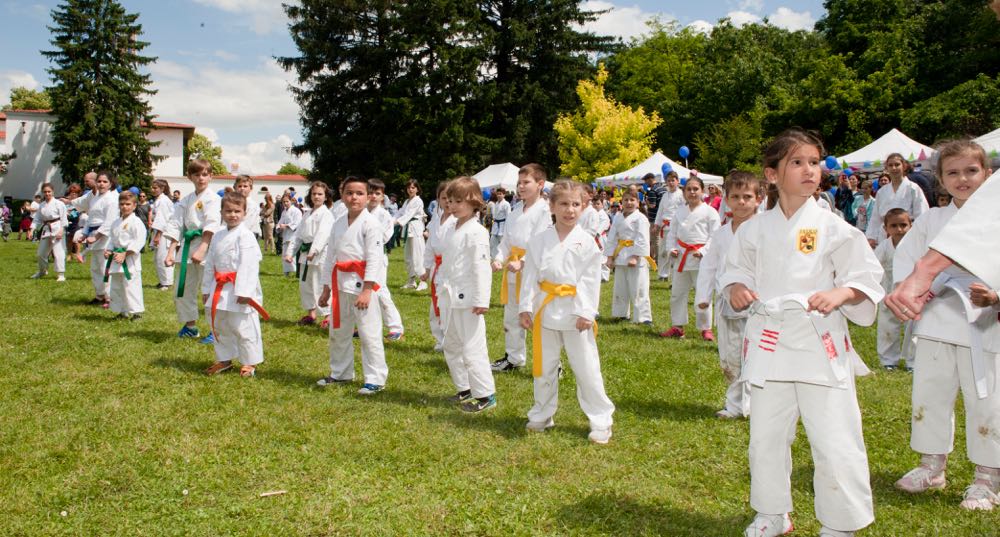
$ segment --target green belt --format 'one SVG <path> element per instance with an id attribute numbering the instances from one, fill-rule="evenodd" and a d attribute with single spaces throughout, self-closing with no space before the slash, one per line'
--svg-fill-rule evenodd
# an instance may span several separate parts
<path id="1" fill-rule="evenodd" d="M 299 248 L 299 253 L 296 254 L 296 276 L 300 278 L 301 281 L 305 281 L 308 271 L 308 261 L 304 264 L 300 262 L 300 253 L 308 253 L 311 248 L 312 243 L 302 243 Z M 301 275 L 299 274 L 301 269 Z"/>
<path id="2" fill-rule="evenodd" d="M 405 241 L 408 240 L 408 228 L 410 223 L 419 219 L 418 217 L 415 217 L 403 224 L 402 227 L 401 239 Z"/>
<path id="3" fill-rule="evenodd" d="M 202 236 L 202 230 L 198 229 L 184 231 L 183 240 L 183 246 L 180 261 L 180 274 L 177 289 L 177 298 L 181 298 L 184 296 L 186 277 L 187 262 L 189 254 L 190 242 L 196 237 Z"/>
<path id="4" fill-rule="evenodd" d="M 114 256 L 112 255 L 107 258 L 105 269 L 105 272 L 103 280 L 106 284 L 109 280 L 110 274 L 110 267 L 113 261 Z M 126 280 L 131 280 L 131 275 L 127 265 L 127 260 L 121 264 Z M 122 247 L 111 250 L 114 253 L 126 253 L 127 249 Z"/>

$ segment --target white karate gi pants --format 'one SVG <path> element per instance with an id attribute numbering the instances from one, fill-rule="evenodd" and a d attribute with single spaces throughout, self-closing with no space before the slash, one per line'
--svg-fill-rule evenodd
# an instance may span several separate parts
<path id="1" fill-rule="evenodd" d="M 795 437 L 797 421 L 801 416 L 811 448 L 814 467 L 815 516 L 822 525 L 840 531 L 855 531 L 870 525 L 874 519 L 868 462 L 854 384 L 852 376 L 845 389 L 797 382 L 767 381 L 764 387 L 752 386 L 749 453 L 751 477 L 751 507 L 759 513 L 780 514 L 792 511 L 791 480 L 792 461 L 790 447 Z"/>
<path id="2" fill-rule="evenodd" d="M 883 304 L 878 304 L 877 334 L 877 350 L 879 359 L 882 366 L 897 365 L 901 358 L 905 358 L 906 365 L 912 368 L 915 363 L 913 342 L 904 341 L 900 344 L 905 325 L 895 317 L 891 310 Z"/>
<path id="3" fill-rule="evenodd" d="M 615 265 L 615 273 L 612 306 L 612 317 L 619 318 L 629 318 L 632 322 L 637 323 L 652 321 L 652 317 L 649 290 L 649 268 L 644 265 L 631 267 L 624 265 Z"/>
<path id="4" fill-rule="evenodd" d="M 137 271 L 131 274 L 131 279 L 127 280 L 124 273 L 111 273 L 109 279 L 110 311 L 115 313 L 134 314 L 144 312 L 144 298 L 143 294 L 141 272 Z"/>
<path id="5" fill-rule="evenodd" d="M 55 273 L 60 274 L 65 273 L 66 255 L 65 244 L 62 239 L 57 240 L 52 237 L 48 237 L 40 239 L 37 249 L 37 254 L 38 272 L 41 274 L 47 272 L 49 263 L 48 259 L 50 252 L 54 257 Z"/>
<path id="6" fill-rule="evenodd" d="M 258 365 L 264 361 L 260 321 L 257 312 L 246 313 L 226 311 L 219 309 L 216 312 L 215 326 L 216 336 L 214 346 L 216 361 L 228 361 L 236 359 L 243 365 Z"/>
<path id="7" fill-rule="evenodd" d="M 281 256 L 282 262 L 282 270 L 285 275 L 290 273 L 295 274 L 296 266 L 294 256 L 292 262 L 286 261 L 284 255 Z M 283 240 L 282 245 L 281 252 L 285 252 L 289 250 L 290 240 Z"/>
<path id="8" fill-rule="evenodd" d="M 722 307 L 722 300 L 717 298 L 715 307 L 717 331 L 716 336 L 720 361 L 720 367 L 727 385 L 725 400 L 725 409 L 736 416 L 750 416 L 750 382 L 738 382 L 742 372 L 742 362 L 743 340 L 746 318 L 726 318 L 721 315 Z"/>
<path id="9" fill-rule="evenodd" d="M 89 250 L 90 256 L 90 272 L 93 286 L 96 296 L 100 296 L 107 297 L 109 293 L 109 283 L 104 282 L 104 272 L 106 261 L 102 254 L 102 250 Z"/>
<path id="10" fill-rule="evenodd" d="M 698 275 L 698 270 L 689 270 L 682 272 L 674 271 L 671 287 L 670 306 L 671 326 L 678 326 L 683 327 L 687 325 L 689 317 L 688 312 L 689 295 L 691 290 L 695 288 Z M 712 329 L 713 306 L 710 301 L 709 307 L 703 310 L 696 308 L 695 322 L 697 330 L 702 331 Z"/>
<path id="11" fill-rule="evenodd" d="M 421 227 L 420 233 L 410 234 L 405 242 L 404 251 L 404 255 L 408 276 L 412 280 L 418 280 L 425 273 L 424 262 L 425 242 L 422 234 L 423 228 Z"/>
<path id="12" fill-rule="evenodd" d="M 187 266 L 185 281 L 185 288 L 183 297 L 177 297 L 174 290 L 174 300 L 178 321 L 185 324 L 189 322 L 196 322 L 199 317 L 199 305 L 201 301 L 201 287 L 204 269 L 201 264 L 190 262 Z M 174 272 L 177 274 L 177 281 L 175 284 L 175 290 L 178 288 L 181 271 L 179 269 Z"/>
<path id="13" fill-rule="evenodd" d="M 508 360 L 512 365 L 520 367 L 526 365 L 526 355 L 525 330 L 521 327 L 519 317 L 519 309 L 517 289 L 517 273 L 508 273 L 508 304 L 504 305 L 504 318 L 505 352 Z"/>
<path id="14" fill-rule="evenodd" d="M 656 259 L 658 267 L 657 272 L 659 278 L 669 278 L 671 277 L 674 264 L 674 258 L 669 255 L 670 249 L 665 239 L 670 228 L 664 230 L 664 237 L 658 241 L 658 247 L 656 255 Z"/>
<path id="15" fill-rule="evenodd" d="M 592 430 L 610 428 L 613 422 L 612 417 L 615 407 L 606 394 L 600 367 L 599 355 L 593 330 L 581 331 L 575 330 L 552 330 L 543 327 L 541 336 L 542 342 L 542 375 L 534 380 L 534 403 L 528 414 L 529 421 L 541 423 L 553 417 L 557 410 L 558 402 L 558 371 L 561 359 L 561 352 L 564 347 L 577 384 L 577 396 L 581 409 L 588 418 Z"/>
<path id="16" fill-rule="evenodd" d="M 363 378 L 365 383 L 384 387 L 388 374 L 383 342 L 381 311 L 376 302 L 378 298 L 373 294 L 368 308 L 361 310 L 354 306 L 358 296 L 339 290 L 339 303 L 341 322 L 340 328 L 335 328 L 332 318 L 329 327 L 329 347 L 331 374 L 333 378 L 341 380 L 354 380 L 354 362 L 353 331 L 357 326 L 361 348 Z"/>
<path id="17" fill-rule="evenodd" d="M 444 332 L 444 328 L 441 323 L 441 317 L 435 315 L 433 301 L 429 305 L 429 323 L 430 331 L 435 340 L 437 346 L 443 346 Z M 439 312 L 440 310 L 440 301 L 439 303 Z"/>
<path id="18" fill-rule="evenodd" d="M 971 350 L 967 347 L 919 338 L 916 347 L 916 365 L 913 376 L 911 435 L 911 448 L 922 454 L 948 454 L 954 449 L 954 409 L 957 392 L 961 388 L 965 410 L 966 441 L 968 458 L 975 464 L 995 468 L 1000 467 L 1000 399 L 997 362 L 1000 356 L 985 351 L 983 355 L 989 394 L 985 399 L 978 399 L 971 363 Z"/>
<path id="19" fill-rule="evenodd" d="M 158 279 L 158 283 L 162 286 L 172 286 L 174 278 L 174 266 L 167 267 L 164 263 L 169 249 L 169 240 L 165 237 L 161 237 L 159 245 L 155 250 L 154 257 L 154 262 L 156 274 Z"/>
<path id="20" fill-rule="evenodd" d="M 300 304 L 303 309 L 307 311 L 317 309 L 317 317 L 324 317 L 330 314 L 330 310 L 329 306 L 325 307 L 318 306 L 318 300 L 323 291 L 324 285 L 330 282 L 324 281 L 328 276 L 323 274 L 320 265 L 308 265 L 308 269 L 304 280 L 300 279 L 299 283 L 300 299 Z M 302 270 L 307 266 L 303 263 Z"/>
<path id="21" fill-rule="evenodd" d="M 502 240 L 503 236 L 501 235 L 490 235 L 490 260 L 496 257 L 498 251 L 499 245 Z"/>
<path id="22" fill-rule="evenodd" d="M 484 315 L 475 315 L 470 308 L 452 309 L 447 307 L 448 297 L 441 296 L 439 303 L 444 330 L 443 349 L 446 362 L 452 379 L 457 391 L 470 390 L 473 397 L 482 398 L 495 394 L 495 386 L 488 355 Z"/>

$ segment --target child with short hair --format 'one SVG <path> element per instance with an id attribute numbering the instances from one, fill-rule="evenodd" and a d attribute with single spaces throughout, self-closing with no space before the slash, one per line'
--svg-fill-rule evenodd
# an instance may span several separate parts
<path id="1" fill-rule="evenodd" d="M 388 255 L 384 247 L 382 253 L 383 270 L 381 274 L 383 279 L 378 282 L 379 287 L 374 294 L 378 300 L 384 324 L 388 332 L 386 339 L 390 341 L 398 341 L 402 339 L 404 334 L 404 329 L 400 313 L 394 303 L 386 281 L 389 262 Z M 385 245 L 393 233 L 394 229 L 393 218 L 384 207 L 383 203 L 384 199 L 385 184 L 381 179 L 371 178 L 368 182 L 369 191 L 367 209 L 379 224 L 382 231 L 382 241 Z"/>
<path id="2" fill-rule="evenodd" d="M 490 232 L 490 246 L 491 258 L 496 256 L 506 228 L 506 221 L 511 211 L 511 205 L 506 199 L 506 191 L 502 188 L 497 188 L 493 191 L 497 199 L 490 207 L 492 222 Z"/>
<path id="3" fill-rule="evenodd" d="M 759 178 L 748 172 L 734 170 L 727 179 L 724 186 L 726 206 L 731 214 L 731 219 L 712 234 L 709 246 L 702 259 L 698 275 L 695 297 L 696 307 L 700 310 L 709 309 L 714 291 L 715 295 L 714 305 L 715 323 L 718 328 L 718 351 L 720 364 L 727 387 L 724 407 L 715 414 L 718 418 L 731 419 L 749 416 L 750 404 L 750 388 L 748 383 L 740 381 L 743 356 L 743 336 L 747 315 L 745 311 L 736 312 L 719 290 L 718 281 L 725 267 L 725 261 L 736 234 L 741 225 L 753 217 L 763 199 L 763 189 Z"/>
<path id="4" fill-rule="evenodd" d="M 883 368 L 889 371 L 895 370 L 901 358 L 905 358 L 906 369 L 912 372 L 914 361 L 912 343 L 903 339 L 901 347 L 900 341 L 904 331 L 902 322 L 898 320 L 886 305 L 882 303 L 879 307 L 877 326 L 877 350 L 879 359 Z M 882 222 L 888 239 L 880 241 L 874 252 L 884 271 L 881 285 L 886 294 L 892 293 L 893 287 L 893 259 L 898 245 L 912 225 L 911 217 L 903 208 L 893 208 L 885 214 Z"/>
<path id="5" fill-rule="evenodd" d="M 234 182 L 233 189 L 237 192 L 244 196 L 247 202 L 245 215 L 243 219 L 243 225 L 254 235 L 255 239 L 259 238 L 262 234 L 261 228 L 260 205 L 253 192 L 254 182 L 253 178 L 248 175 L 242 174 L 237 176 Z"/>
<path id="6" fill-rule="evenodd" d="M 499 300 L 504 307 L 505 356 L 491 363 L 492 371 L 512 371 L 526 364 L 525 332 L 520 326 L 518 309 L 521 291 L 523 259 L 530 238 L 551 225 L 551 218 L 548 204 L 541 200 L 541 194 L 548 176 L 541 164 L 531 163 L 521 167 L 518 173 L 517 196 L 520 201 L 511 211 L 507 219 L 505 233 L 491 264 L 494 272 L 503 270 Z"/>
<path id="7" fill-rule="evenodd" d="M 661 197 L 651 232 L 659 234 L 659 239 L 656 257 L 658 268 L 658 276 L 660 280 L 667 280 L 672 275 L 673 259 L 670 255 L 671 246 L 667 242 L 666 238 L 679 208 L 685 204 L 684 190 L 679 188 L 679 177 L 676 171 L 670 170 L 664 179 L 665 188 Z"/>
<path id="8" fill-rule="evenodd" d="M 65 282 L 65 266 L 66 260 L 64 238 L 69 221 L 67 206 L 53 196 L 54 191 L 51 183 L 44 183 L 41 188 L 43 198 L 33 216 L 33 227 L 41 232 L 36 255 L 38 264 L 38 271 L 30 277 L 34 279 L 40 278 L 47 274 L 48 266 L 48 258 L 51 253 L 54 257 L 55 270 L 58 282 Z"/>
<path id="9" fill-rule="evenodd" d="M 656 265 L 648 255 L 649 249 L 649 221 L 639 210 L 638 190 L 634 185 L 627 188 L 621 195 L 622 213 L 614 218 L 603 253 L 607 258 L 606 263 L 615 273 L 611 315 L 613 319 L 629 319 L 634 323 L 652 325 L 652 317 L 649 290 L 649 267 Z"/>
<path id="10" fill-rule="evenodd" d="M 364 385 L 357 391 L 361 395 L 372 395 L 383 390 L 388 374 L 382 337 L 382 320 L 380 308 L 369 306 L 380 281 L 384 281 L 383 250 L 383 229 L 367 210 L 368 184 L 365 179 L 349 175 L 341 184 L 341 199 L 347 211 L 345 216 L 335 219 L 331 233 L 322 272 L 330 275 L 330 283 L 325 285 L 318 303 L 322 306 L 330 305 L 331 317 L 329 336 L 330 375 L 316 382 L 320 386 L 352 382 L 354 378 L 354 361 L 353 334 L 356 326 L 360 340 Z"/>
<path id="11" fill-rule="evenodd" d="M 535 236 L 528 246 L 524 269 L 524 281 L 519 314 L 522 328 L 533 330 L 533 349 L 534 403 L 528 414 L 527 431 L 540 432 L 555 426 L 553 417 L 557 409 L 560 357 L 564 348 L 576 380 L 578 401 L 590 424 L 589 440 L 604 445 L 611 439 L 614 406 L 605 392 L 596 340 L 596 318 L 599 312 L 601 252 L 590 234 L 578 226 L 579 215 L 590 204 L 581 184 L 571 180 L 560 180 L 552 187 L 549 198 L 550 210 L 555 219 L 554 225 Z"/>
<path id="12" fill-rule="evenodd" d="M 111 225 L 119 216 L 119 208 L 116 176 L 112 172 L 104 170 L 97 174 L 95 183 L 96 191 L 89 199 L 86 204 L 87 224 L 80 236 L 80 240 L 87 245 L 87 250 L 91 252 L 91 264 L 90 268 L 92 284 L 95 292 L 95 297 L 89 303 L 100 305 L 105 308 L 109 307 L 108 284 L 104 279 L 104 260 L 103 253 L 107 246 Z"/>
<path id="13" fill-rule="evenodd" d="M 443 347 L 446 362 L 457 393 L 449 398 L 451 402 L 462 403 L 461 409 L 466 412 L 477 413 L 497 406 L 495 386 L 488 355 L 484 315 L 489 308 L 492 282 L 489 249 L 489 232 L 473 217 L 483 206 L 482 194 L 477 181 L 470 177 L 460 177 L 451 181 L 447 188 L 448 205 L 455 219 L 454 228 L 445 238 L 442 246 L 441 285 L 437 290 L 442 322 L 444 328 Z"/>
<path id="14" fill-rule="evenodd" d="M 152 247 L 154 251 L 154 264 L 158 280 L 156 288 L 160 290 L 166 290 L 172 288 L 174 276 L 174 266 L 165 266 L 165 261 L 169 248 L 169 241 L 163 238 L 163 234 L 167 230 L 173 211 L 173 203 L 168 194 L 170 190 L 169 183 L 164 179 L 153 179 L 151 187 L 154 200 L 151 206 L 151 213 Z"/>
<path id="15" fill-rule="evenodd" d="M 224 193 L 221 202 L 221 212 L 224 227 L 215 233 L 204 262 L 204 272 L 201 284 L 202 299 L 210 314 L 216 361 L 203 372 L 207 375 L 212 376 L 230 369 L 234 358 L 241 362 L 240 377 L 247 378 L 255 376 L 257 366 L 264 361 L 260 317 L 269 318 L 262 306 L 263 301 L 259 275 L 259 266 L 262 256 L 259 244 L 250 230 L 242 224 L 248 199 L 239 191 Z"/>
<path id="16" fill-rule="evenodd" d="M 106 259 L 104 281 L 109 282 L 110 296 L 110 310 L 122 319 L 138 320 L 144 311 L 144 301 L 141 276 L 141 262 L 140 253 L 146 243 L 147 231 L 141 220 L 135 213 L 137 197 L 131 191 L 124 191 L 119 194 L 119 217 L 111 224 L 109 240 L 102 257 Z"/>
<path id="17" fill-rule="evenodd" d="M 704 183 L 699 177 L 691 176 L 683 188 L 686 204 L 679 207 L 671 224 L 667 238 L 669 254 L 676 262 L 675 269 L 672 274 L 670 305 L 671 328 L 659 335 L 668 338 L 684 338 L 684 327 L 688 321 L 688 304 L 690 291 L 696 287 L 701 258 L 705 255 L 701 250 L 709 246 L 712 235 L 720 226 L 719 213 L 711 206 L 703 202 Z M 714 335 L 711 330 L 713 312 L 712 303 L 705 309 L 695 309 L 696 327 L 704 341 L 714 341 Z"/>
<path id="18" fill-rule="evenodd" d="M 422 278 L 429 281 L 431 300 L 429 307 L 429 324 L 431 333 L 435 340 L 434 351 L 443 351 L 444 328 L 441 317 L 438 290 L 442 284 L 441 268 L 444 243 L 449 234 L 454 230 L 455 220 L 451 214 L 447 193 L 447 188 L 451 181 L 444 181 L 437 186 L 437 206 L 427 227 L 428 233 L 428 238 L 425 251 L 425 273 Z"/>
<path id="19" fill-rule="evenodd" d="M 329 313 L 329 309 L 318 306 L 317 301 L 322 292 L 325 275 L 320 269 L 325 258 L 328 242 L 334 219 L 329 208 L 332 204 L 332 193 L 327 185 L 320 181 L 313 181 L 307 193 L 306 209 L 295 231 L 292 240 L 287 243 L 284 253 L 284 262 L 294 264 L 296 276 L 299 280 L 300 305 L 307 313 L 296 323 L 300 326 L 312 325 L 316 322 L 317 314 L 325 318 Z M 326 319 L 320 326 L 326 329 Z"/>
<path id="20" fill-rule="evenodd" d="M 184 338 L 198 338 L 200 334 L 196 324 L 199 317 L 199 287 L 203 277 L 203 263 L 214 235 L 221 227 L 221 209 L 219 196 L 208 189 L 211 179 L 211 164 L 203 159 L 194 159 L 187 164 L 187 176 L 194 186 L 194 191 L 176 203 L 168 226 L 163 234 L 169 241 L 168 253 L 163 263 L 169 267 L 174 266 L 176 253 L 180 250 L 180 268 L 176 286 L 175 305 L 178 319 L 182 324 L 177 337 Z M 200 340 L 206 345 L 215 341 L 211 333 Z"/>
<path id="21" fill-rule="evenodd" d="M 283 210 L 274 231 L 280 234 L 282 249 L 286 256 L 289 250 L 290 244 L 294 239 L 298 228 L 302 220 L 302 213 L 290 194 L 284 194 L 281 200 Z M 296 269 L 296 264 L 283 256 L 282 261 L 282 269 L 285 276 L 290 276 Z"/>
<path id="22" fill-rule="evenodd" d="M 875 320 L 877 302 L 882 299 L 881 268 L 861 232 L 836 215 L 820 208 L 812 197 L 821 175 L 822 142 L 813 134 L 796 128 L 779 133 L 765 150 L 763 162 L 766 179 L 778 194 L 776 207 L 740 225 L 719 283 L 736 312 L 750 308 L 746 327 L 741 380 L 751 384 L 750 441 L 750 502 L 757 515 L 744 534 L 748 536 L 777 536 L 792 531 L 791 447 L 800 415 L 813 453 L 815 509 L 823 536 L 849 536 L 874 521 L 868 463 L 853 376 L 870 373 L 852 346 L 846 319 L 868 326 Z"/>
<path id="23" fill-rule="evenodd" d="M 407 282 L 402 288 L 407 289 L 414 289 L 418 291 L 426 289 L 427 284 L 419 279 L 423 274 L 423 265 L 425 244 L 423 236 L 424 228 L 424 205 L 420 196 L 420 187 L 416 180 L 410 179 L 405 183 L 406 200 L 395 217 L 394 224 L 401 226 L 401 238 L 404 242 L 404 255 L 408 276 Z"/>
<path id="24" fill-rule="evenodd" d="M 912 397 L 911 448 L 922 455 L 920 465 L 895 482 L 897 488 L 913 493 L 946 487 L 945 467 L 954 443 L 954 410 L 956 393 L 961 390 L 965 411 L 966 447 L 969 460 L 976 465 L 974 482 L 965 490 L 961 508 L 973 510 L 990 510 L 1000 503 L 1000 448 L 994 432 L 1000 411 L 1000 394 L 995 381 L 1000 365 L 1000 327 L 996 292 L 973 275 L 956 265 L 944 271 L 931 286 L 932 297 L 923 309 L 913 328 L 916 350 Z M 986 154 L 981 146 L 970 140 L 946 142 L 938 148 L 937 177 L 953 199 L 949 206 L 932 208 L 916 221 L 896 249 L 893 280 L 898 284 L 912 272 L 916 262 L 925 254 L 938 234 L 991 175 Z"/>

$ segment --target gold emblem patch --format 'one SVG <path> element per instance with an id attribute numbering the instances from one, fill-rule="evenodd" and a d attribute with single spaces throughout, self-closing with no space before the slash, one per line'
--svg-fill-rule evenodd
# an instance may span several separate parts
<path id="1" fill-rule="evenodd" d="M 196 209 L 200 211 L 203 209 L 203 205 L 201 201 L 199 200 L 196 204 Z"/>
<path id="2" fill-rule="evenodd" d="M 805 254 L 810 254 L 816 252 L 818 230 L 814 228 L 808 229 L 800 229 L 798 232 L 798 236 L 797 247 L 799 251 Z"/>

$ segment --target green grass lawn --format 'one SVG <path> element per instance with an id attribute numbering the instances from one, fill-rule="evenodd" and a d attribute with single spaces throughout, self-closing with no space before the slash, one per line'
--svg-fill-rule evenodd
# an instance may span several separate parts
<path id="1" fill-rule="evenodd" d="M 354 394 L 360 384 L 319 388 L 314 381 L 328 373 L 327 338 L 319 328 L 294 325 L 301 314 L 295 280 L 281 277 L 279 258 L 266 255 L 261 271 L 266 307 L 274 319 L 263 325 L 266 360 L 253 380 L 230 374 L 207 378 L 200 371 L 214 360 L 211 348 L 174 337 L 178 329 L 170 293 L 156 291 L 151 255 L 144 255 L 146 314 L 139 322 L 114 321 L 108 311 L 82 304 L 92 296 L 86 265 L 70 264 L 66 284 L 26 278 L 35 270 L 33 243 L 0 243 L 3 331 L 0 340 L 0 536 L 73 535 L 740 535 L 750 519 L 746 421 L 720 421 L 712 416 L 723 401 L 724 386 L 714 346 L 697 340 L 664 341 L 649 328 L 620 323 L 601 324 L 599 342 L 607 392 L 616 405 L 614 437 L 607 447 L 587 443 L 588 424 L 576 401 L 573 375 L 563 378 L 555 430 L 528 436 L 523 428 L 532 399 L 530 370 L 496 376 L 499 407 L 482 415 L 464 415 L 443 399 L 454 392 L 442 355 L 435 353 L 427 325 L 428 294 L 397 290 L 405 276 L 399 249 L 393 252 L 389 283 L 407 326 L 405 341 L 386 345 L 390 373 L 386 391 L 368 399 Z M 892 483 L 918 461 L 909 448 L 909 374 L 879 372 L 858 381 L 876 505 L 876 521 L 863 535 L 1000 536 L 1000 513 L 969 512 L 957 508 L 973 470 L 965 456 L 961 416 L 947 490 L 914 497 L 894 490 Z M 813 513 L 812 466 L 803 430 L 793 448 L 796 535 L 814 535 L 820 530 Z M 494 283 L 494 308 L 486 315 L 491 357 L 502 356 L 503 342 L 497 278 Z M 656 329 L 666 327 L 668 287 L 657 281 L 652 286 Z M 875 367 L 874 328 L 853 329 L 854 341 L 870 366 Z M 603 286 L 602 312 L 609 317 L 611 285 Z M 278 490 L 287 494 L 260 498 L 261 493 Z"/>

